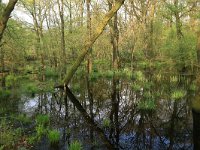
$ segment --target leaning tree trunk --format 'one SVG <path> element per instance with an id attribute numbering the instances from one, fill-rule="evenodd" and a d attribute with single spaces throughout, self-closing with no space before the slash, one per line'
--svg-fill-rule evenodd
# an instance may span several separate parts
<path id="1" fill-rule="evenodd" d="M 18 0 L 9 0 L 9 2 L 6 7 L 3 11 L 2 15 L 0 17 L 0 44 L 3 36 L 3 34 L 6 28 L 7 23 L 10 17 L 10 15 L 14 8 Z"/>
<path id="2" fill-rule="evenodd" d="M 118 0 L 109 12 L 105 15 L 103 20 L 99 23 L 99 25 L 94 32 L 91 37 L 91 40 L 86 42 L 86 43 L 83 48 L 81 53 L 78 57 L 75 62 L 69 70 L 63 81 L 63 84 L 56 86 L 57 87 L 64 88 L 62 87 L 68 85 L 70 81 L 80 65 L 83 61 L 86 55 L 88 54 L 89 50 L 97 39 L 103 32 L 105 27 L 108 23 L 109 21 L 120 8 L 123 4 L 125 0 Z"/>

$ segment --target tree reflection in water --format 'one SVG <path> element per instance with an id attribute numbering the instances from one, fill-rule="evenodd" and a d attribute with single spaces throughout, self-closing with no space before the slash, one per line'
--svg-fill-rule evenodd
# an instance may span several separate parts
<path id="1" fill-rule="evenodd" d="M 128 88 L 125 88 L 120 93 L 119 112 L 117 112 L 119 120 L 117 125 L 111 127 L 114 129 L 119 126 L 119 146 L 116 142 L 116 136 L 110 136 L 110 129 L 112 124 L 105 126 L 104 121 L 109 119 L 110 112 L 112 105 L 108 95 L 110 93 L 109 89 L 101 91 L 102 95 L 98 93 L 94 93 L 94 105 L 93 109 L 94 115 L 94 121 L 89 114 L 90 110 L 88 99 L 84 92 L 85 91 L 80 92 L 74 91 L 73 93 L 66 87 L 66 94 L 64 90 L 59 90 L 50 95 L 50 93 L 40 94 L 36 96 L 37 98 L 32 99 L 37 105 L 32 113 L 50 114 L 51 126 L 58 129 L 62 132 L 62 139 L 59 146 L 65 148 L 67 144 L 77 139 L 80 140 L 83 145 L 84 149 L 89 149 L 92 147 L 95 149 L 105 149 L 106 147 L 109 149 L 193 149 L 192 138 L 192 115 L 187 100 L 175 101 L 162 99 L 156 102 L 156 109 L 143 109 L 138 106 L 138 100 L 140 100 L 140 94 L 131 92 L 127 86 L 123 86 Z M 94 134 L 94 142 L 90 142 L 90 131 L 92 127 Z M 28 107 L 27 102 L 24 106 Z M 68 98 L 65 97 L 67 93 Z M 27 109 L 22 110 L 26 111 Z"/>

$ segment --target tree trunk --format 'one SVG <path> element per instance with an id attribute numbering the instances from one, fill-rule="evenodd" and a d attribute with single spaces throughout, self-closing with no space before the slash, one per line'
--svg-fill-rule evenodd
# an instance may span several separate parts
<path id="1" fill-rule="evenodd" d="M 64 16 L 64 10 L 63 6 L 64 8 L 64 4 L 63 0 L 61 0 L 61 3 L 60 0 L 57 0 L 57 1 L 59 8 L 59 12 L 61 27 L 61 51 L 62 55 L 63 59 L 62 57 L 63 61 L 63 63 L 64 65 L 66 60 L 65 45 L 65 35 L 64 30 L 65 32 Z"/>
<path id="2" fill-rule="evenodd" d="M 92 51 L 92 47 L 90 47 L 89 53 L 90 53 L 87 60 L 87 72 L 86 77 L 88 98 L 89 100 L 89 105 L 90 115 L 91 119 L 94 119 L 93 108 L 93 102 L 94 104 L 92 89 L 92 84 L 89 79 L 90 77 L 90 76 L 92 69 L 92 57 L 91 55 Z M 87 25 L 88 39 L 90 42 L 91 36 L 91 18 L 90 3 L 92 1 L 88 0 L 86 1 L 87 9 Z M 93 134 L 93 130 L 91 127 L 90 132 L 90 139 L 92 144 L 94 140 L 92 139 L 94 138 Z M 90 148 L 93 149 L 93 148 L 94 147 Z"/>
<path id="3" fill-rule="evenodd" d="M 118 100 L 119 91 L 117 87 L 119 87 L 119 80 L 116 75 L 116 71 L 118 70 L 118 51 L 118 47 L 119 33 L 117 25 L 117 19 L 118 21 L 117 12 L 114 16 L 114 18 L 110 20 L 109 24 L 110 26 L 111 42 L 113 49 L 112 67 L 114 74 L 112 84 L 112 97 L 111 95 L 112 106 L 110 115 L 111 127 L 110 134 L 110 138 L 112 137 L 113 131 L 115 135 L 115 139 L 116 146 L 118 149 L 119 139 L 119 123 L 118 119 L 119 105 L 119 98 Z M 114 1 L 112 2 L 109 1 L 109 7 L 110 11 L 113 5 L 114 7 Z"/>
<path id="4" fill-rule="evenodd" d="M 4 50 L 0 45 L 0 54 L 1 58 L 0 56 L 2 69 L 0 71 L 2 74 L 2 82 L 1 83 L 2 87 L 5 87 L 6 83 L 5 82 L 5 75 L 4 71 L 5 73 L 5 68 L 4 55 Z"/>
<path id="5" fill-rule="evenodd" d="M 9 2 L 6 7 L 3 11 L 2 15 L 0 17 L 0 43 L 1 45 L 1 41 L 3 36 L 4 31 L 5 31 L 8 20 L 10 17 L 10 15 L 14 8 L 18 0 L 9 0 Z"/>

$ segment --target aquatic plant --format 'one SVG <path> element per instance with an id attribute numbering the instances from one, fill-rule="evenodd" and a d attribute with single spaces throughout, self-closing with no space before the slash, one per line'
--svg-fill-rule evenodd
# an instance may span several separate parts
<path id="1" fill-rule="evenodd" d="M 11 74 L 7 76 L 6 77 L 5 81 L 6 80 L 5 84 L 6 82 L 6 87 L 11 87 L 16 84 L 17 80 L 17 77 L 13 74 Z"/>
<path id="2" fill-rule="evenodd" d="M 139 109 L 152 110 L 154 110 L 156 107 L 155 101 L 151 99 L 147 99 L 149 100 L 140 101 L 138 105 Z"/>
<path id="3" fill-rule="evenodd" d="M 103 126 L 105 127 L 109 127 L 110 125 L 110 120 L 106 118 L 106 119 L 103 120 Z"/>
<path id="4" fill-rule="evenodd" d="M 24 123 L 31 123 L 31 119 L 24 114 L 21 114 L 17 116 L 16 119 L 21 122 Z"/>
<path id="5" fill-rule="evenodd" d="M 0 88 L 0 100 L 6 99 L 10 97 L 11 95 L 11 91 L 9 90 L 5 90 Z"/>
<path id="6" fill-rule="evenodd" d="M 35 83 L 31 82 L 26 82 L 28 83 L 23 84 L 23 93 L 27 94 L 31 94 L 33 97 L 35 93 L 36 94 L 38 91 L 39 93 L 39 89 Z"/>
<path id="7" fill-rule="evenodd" d="M 141 89 L 141 85 L 136 83 L 135 83 L 131 85 L 132 89 L 135 91 L 140 91 Z"/>
<path id="8" fill-rule="evenodd" d="M 36 128 L 36 131 L 37 135 L 36 135 L 38 142 L 45 134 L 46 136 L 47 130 L 44 126 L 40 125 L 39 124 Z"/>
<path id="9" fill-rule="evenodd" d="M 175 100 L 183 98 L 187 93 L 186 91 L 179 89 L 181 90 L 175 90 L 173 93 L 172 91 L 171 98 Z"/>
<path id="10" fill-rule="evenodd" d="M 36 119 L 36 124 L 38 125 L 47 126 L 49 124 L 49 120 L 50 120 L 48 115 L 45 115 L 41 114 L 37 116 Z"/>
<path id="11" fill-rule="evenodd" d="M 75 141 L 71 143 L 69 147 L 69 150 L 82 150 L 82 146 L 80 142 L 79 141 Z"/>
<path id="12" fill-rule="evenodd" d="M 21 128 L 13 128 L 13 126 L 11 122 L 6 120 L 7 119 L 2 119 L 0 122 L 0 149 L 12 149 L 12 147 L 16 145 L 20 139 L 21 136 L 22 138 L 22 132 Z"/>
<path id="13" fill-rule="evenodd" d="M 138 81 L 142 81 L 140 82 L 145 81 L 145 77 L 143 73 L 141 71 L 137 71 L 135 73 L 134 71 L 133 77 Z"/>
<path id="14" fill-rule="evenodd" d="M 48 138 L 50 142 L 51 143 L 55 143 L 59 142 L 60 137 L 60 133 L 56 130 L 50 130 L 48 134 Z"/>

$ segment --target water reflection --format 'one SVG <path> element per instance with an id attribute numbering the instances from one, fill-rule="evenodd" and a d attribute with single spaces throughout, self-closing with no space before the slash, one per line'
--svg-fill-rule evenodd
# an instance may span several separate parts
<path id="1" fill-rule="evenodd" d="M 61 134 L 60 149 L 67 149 L 69 141 L 79 140 L 83 145 L 84 149 L 106 149 L 106 140 L 118 149 L 165 149 L 193 149 L 192 138 L 192 118 L 190 109 L 186 100 L 176 101 L 165 100 L 163 99 L 157 102 L 157 106 L 156 109 L 148 110 L 139 109 L 137 104 L 138 102 L 136 98 L 135 93 L 131 93 L 129 90 L 125 89 L 120 94 L 121 99 L 120 99 L 118 116 L 119 120 L 118 127 L 119 125 L 119 145 L 116 147 L 115 138 L 114 136 L 109 137 L 112 124 L 105 125 L 105 120 L 109 120 L 109 118 L 111 107 L 111 102 L 108 98 L 102 101 L 94 100 L 94 105 L 93 110 L 95 122 L 88 121 L 87 118 L 90 117 L 89 103 L 86 95 L 83 99 L 82 93 L 78 93 L 76 97 L 80 99 L 80 103 L 76 104 L 68 98 L 67 107 L 64 99 L 65 95 L 64 91 L 57 91 L 54 93 L 49 93 L 39 94 L 32 98 L 22 97 L 23 104 L 19 105 L 20 111 L 32 115 L 39 113 L 51 115 L 51 126 L 60 130 Z M 90 138 L 90 129 L 92 128 L 94 132 L 93 143 Z M 86 114 L 80 113 L 79 108 L 80 106 Z M 37 146 L 39 150 L 43 147 Z M 101 137 L 105 135 L 105 140 Z M 70 132 L 70 136 L 66 134 Z M 114 130 L 116 126 L 113 126 Z"/>

